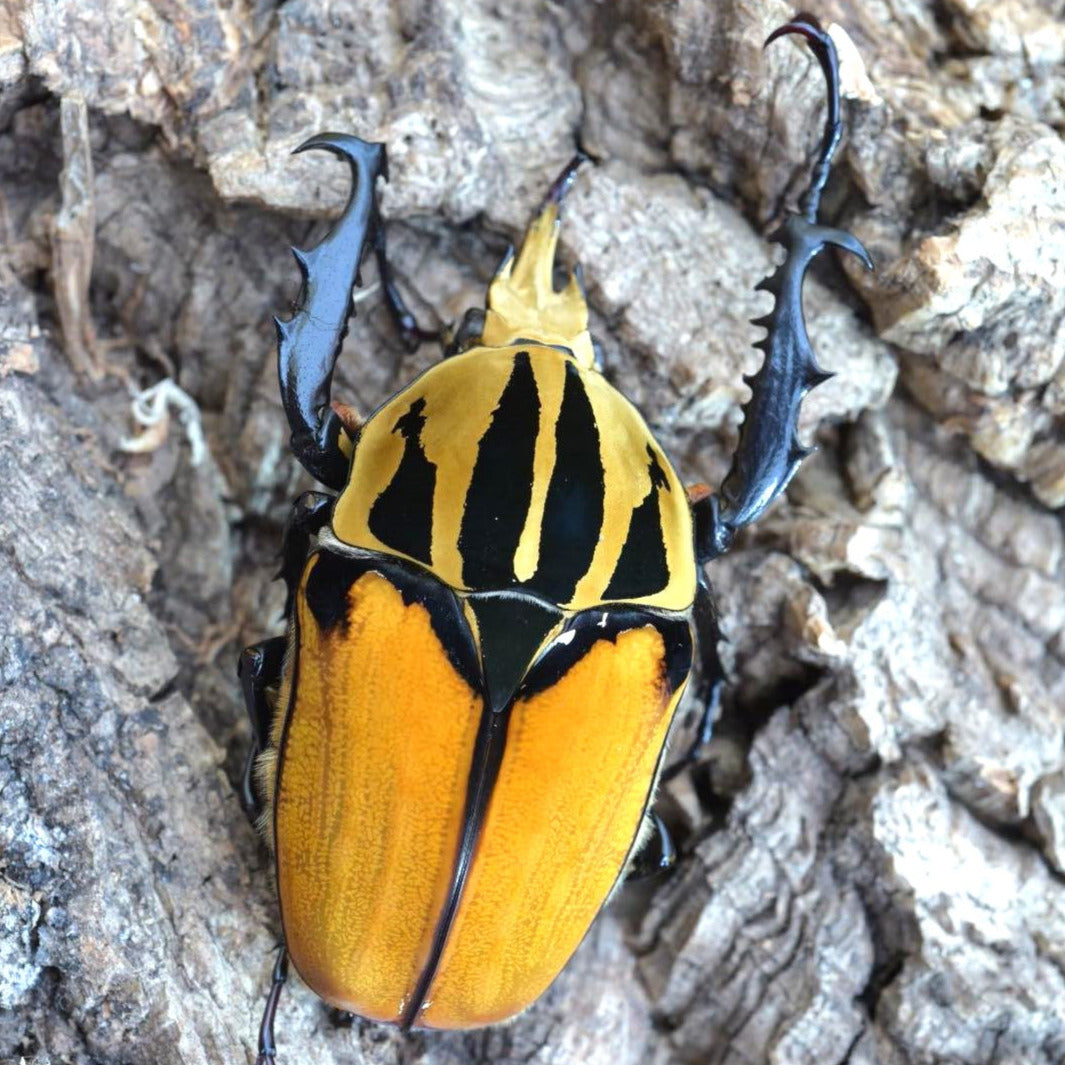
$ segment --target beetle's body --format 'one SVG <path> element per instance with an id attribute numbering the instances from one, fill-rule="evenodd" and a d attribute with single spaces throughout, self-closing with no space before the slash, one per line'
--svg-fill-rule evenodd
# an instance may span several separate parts
<path id="1" fill-rule="evenodd" d="M 280 747 L 274 819 L 281 908 L 289 954 L 304 980 L 331 1004 L 377 1020 L 424 1027 L 469 1028 L 505 1020 L 538 998 L 574 950 L 622 871 L 637 835 L 673 710 L 692 658 L 687 620 L 660 621 L 625 611 L 579 616 L 546 647 L 517 696 L 495 711 L 480 678 L 474 639 L 453 592 L 377 555 L 356 559 L 327 548 L 313 555 L 296 603 L 298 647 L 288 683 L 289 712 L 276 738 Z"/>
<path id="2" fill-rule="evenodd" d="M 289 954 L 305 981 L 327 1002 L 379 1021 L 461 1029 L 504 1020 L 536 999 L 568 959 L 625 867 L 647 808 L 665 737 L 692 663 L 691 607 L 697 589 L 691 515 L 682 484 L 636 409 L 592 366 L 583 298 L 576 286 L 557 295 L 549 283 L 558 221 L 551 203 L 513 265 L 508 263 L 490 290 L 485 335 L 501 345 L 479 344 L 432 367 L 375 412 L 357 432 L 348 479 L 299 581 L 292 624 L 292 655 L 263 766 L 274 817 L 279 892 Z M 497 320 L 500 302 L 521 322 Z M 548 347 L 541 319 L 554 315 Z M 545 274 L 548 288 L 538 292 L 530 279 Z"/>
<path id="3" fill-rule="evenodd" d="M 720 676 L 714 615 L 701 565 L 728 549 L 737 529 L 751 521 L 782 491 L 805 454 L 793 435 L 801 397 L 821 380 L 802 322 L 801 285 L 808 263 L 828 243 L 866 256 L 853 237 L 816 224 L 817 202 L 839 134 L 838 79 L 832 43 L 810 16 L 800 16 L 776 33 L 801 33 L 813 46 L 829 84 L 829 116 L 818 169 L 802 206 L 775 238 L 787 247 L 785 262 L 762 286 L 775 297 L 758 372 L 734 463 L 718 494 L 685 488 L 640 414 L 599 374 L 579 280 L 556 292 L 552 280 L 561 200 L 576 171 L 576 160 L 553 187 L 516 260 L 508 258 L 490 287 L 485 311 L 468 318 L 446 357 L 381 406 L 364 424 L 329 404 L 330 387 L 364 247 L 374 245 L 388 301 L 405 336 L 421 336 L 391 282 L 372 186 L 384 169 L 383 147 L 334 133 L 307 142 L 348 159 L 356 182 L 347 208 L 334 230 L 314 250 L 296 253 L 305 281 L 294 317 L 278 324 L 281 389 L 296 455 L 336 496 L 308 493 L 297 502 L 283 548 L 289 633 L 245 650 L 240 670 L 256 737 L 245 772 L 244 799 L 273 845 L 285 942 L 261 1029 L 259 1065 L 274 1061 L 273 1019 L 289 956 L 309 986 L 334 1007 L 405 1027 L 471 1028 L 506 1020 L 535 1002 L 570 957 L 627 867 L 657 847 L 662 865 L 671 853 L 664 826 L 650 808 L 672 718 L 700 655 L 701 740 L 708 738 Z"/>

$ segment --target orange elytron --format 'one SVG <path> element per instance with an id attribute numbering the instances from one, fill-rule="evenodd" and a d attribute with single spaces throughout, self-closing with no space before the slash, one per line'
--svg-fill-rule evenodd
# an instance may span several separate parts
<path id="1" fill-rule="evenodd" d="M 330 387 L 364 250 L 373 249 L 388 303 L 406 341 L 425 340 L 391 280 L 373 185 L 384 170 L 384 148 L 341 134 L 323 134 L 306 143 L 347 159 L 355 181 L 350 201 L 332 232 L 310 252 L 295 252 L 304 280 L 296 315 L 277 325 L 282 396 L 297 457 L 333 494 L 307 493 L 297 501 L 285 538 L 282 573 L 288 586 L 288 634 L 245 650 L 240 673 L 254 732 L 242 796 L 273 849 L 284 938 L 260 1032 L 258 1065 L 275 1061 L 273 1020 L 289 960 L 312 990 L 335 1007 L 406 1028 L 469 1028 L 501 1022 L 527 1008 L 555 979 L 626 871 L 669 865 L 673 848 L 651 805 L 671 723 L 699 649 L 700 743 L 708 739 L 720 677 L 714 616 L 703 568 L 783 490 L 805 453 L 794 436 L 800 399 L 821 380 L 802 322 L 801 285 L 810 260 L 828 243 L 865 255 L 853 237 L 817 224 L 817 207 L 840 131 L 837 62 L 831 40 L 810 16 L 800 16 L 776 33 L 801 33 L 815 50 L 829 86 L 828 119 L 815 178 L 776 238 L 787 250 L 785 262 L 762 286 L 775 296 L 737 454 L 719 493 L 686 490 L 641 415 L 601 374 L 584 293 L 576 275 L 558 292 L 553 282 L 561 203 L 584 157 L 574 160 L 551 189 L 516 258 L 508 257 L 489 288 L 484 311 L 471 311 L 446 344 L 445 357 L 361 422 L 347 407 L 330 404 Z"/>

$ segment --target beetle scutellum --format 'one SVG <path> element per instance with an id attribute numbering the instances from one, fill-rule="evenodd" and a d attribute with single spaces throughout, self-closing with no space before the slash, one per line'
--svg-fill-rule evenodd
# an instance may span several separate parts
<path id="1" fill-rule="evenodd" d="M 690 675 L 696 645 L 703 661 L 701 741 L 712 723 L 717 634 L 704 569 L 784 489 L 806 453 L 794 435 L 801 397 L 827 376 L 815 364 L 802 320 L 801 287 L 808 264 L 829 243 L 869 259 L 852 236 L 817 224 L 818 204 L 841 129 L 835 47 L 813 17 L 802 14 L 770 36 L 799 33 L 812 45 L 828 85 L 828 117 L 815 173 L 799 208 L 772 238 L 786 248 L 785 262 L 760 286 L 774 296 L 774 309 L 757 323 L 768 329 L 733 464 L 718 493 L 686 490 L 640 415 L 599 373 L 579 280 L 555 292 L 552 277 L 561 203 L 579 158 L 551 188 L 517 258 L 508 257 L 490 285 L 485 312 L 470 312 L 440 361 L 359 424 L 346 408 L 330 406 L 330 386 L 364 249 L 373 246 L 396 323 L 408 339 L 422 337 L 389 278 L 374 181 L 385 172 L 385 148 L 347 135 L 319 134 L 299 150 L 324 148 L 349 161 L 355 186 L 341 219 L 317 248 L 295 253 L 305 280 L 293 318 L 278 322 L 280 388 L 297 458 L 332 494 L 306 493 L 295 506 L 282 549 L 289 633 L 246 649 L 239 669 L 255 737 L 244 776 L 244 800 L 273 847 L 284 938 L 260 1032 L 259 1065 L 274 1061 L 273 1018 L 289 958 L 313 991 L 337 1008 L 406 1027 L 471 1028 L 505 1020 L 532 1004 L 561 970 L 616 884 L 643 854 L 659 865 L 672 851 L 650 806 L 673 713 Z"/>

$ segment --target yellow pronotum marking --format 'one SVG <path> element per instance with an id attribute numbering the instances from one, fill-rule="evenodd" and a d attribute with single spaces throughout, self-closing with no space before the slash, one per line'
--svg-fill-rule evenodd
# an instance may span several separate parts
<path id="1" fill-rule="evenodd" d="M 513 707 L 503 761 L 456 918 L 419 1024 L 444 1028 L 466 1028 L 497 1022 L 525 1009 L 546 989 L 576 948 L 610 892 L 636 836 L 677 698 L 662 682 L 664 639 L 649 625 L 597 643 L 557 684 Z"/>
<path id="2" fill-rule="evenodd" d="M 459 543 L 466 500 L 482 440 L 513 371 L 517 353 L 529 354 L 540 407 L 539 427 L 533 449 L 531 498 L 512 561 L 514 583 L 528 582 L 572 548 L 568 543 L 543 543 L 542 528 L 546 500 L 557 460 L 556 431 L 567 369 L 575 367 L 594 412 L 604 476 L 604 515 L 593 559 L 565 608 L 578 611 L 602 603 L 622 551 L 633 512 L 650 490 L 648 447 L 653 451 L 666 476 L 669 491 L 658 492 L 669 577 L 667 586 L 644 596 L 627 596 L 627 602 L 673 610 L 686 610 L 692 603 L 696 580 L 690 511 L 678 478 L 636 409 L 596 371 L 586 302 L 574 275 L 560 292 L 554 290 L 553 271 L 559 232 L 558 204 L 548 203 L 530 225 L 520 253 L 503 264 L 489 288 L 481 345 L 434 366 L 380 408 L 360 430 L 348 484 L 337 501 L 332 528 L 340 540 L 352 545 L 411 558 L 372 534 L 369 520 L 374 503 L 391 483 L 403 457 L 405 442 L 394 426 L 418 401 L 423 401 L 420 445 L 426 461 L 435 468 L 430 559 L 416 559 L 457 591 L 469 591 L 465 584 Z M 529 477 L 528 469 L 515 471 L 515 476 Z"/>
<path id="3" fill-rule="evenodd" d="M 383 576 L 370 572 L 357 579 L 349 594 L 348 626 L 322 632 L 301 593 L 298 599 L 299 644 L 294 697 L 289 714 L 275 799 L 278 884 L 286 942 L 297 971 L 316 993 L 333 1004 L 376 1020 L 396 1022 L 424 965 L 449 882 L 462 818 L 472 750 L 483 703 L 449 663 L 422 605 L 405 605 L 401 595 Z"/>
<path id="4" fill-rule="evenodd" d="M 671 576 L 670 585 L 652 599 L 654 604 L 674 609 L 681 608 L 683 582 L 694 577 L 690 508 L 669 462 L 635 409 L 599 375 L 588 373 L 583 379 L 600 434 L 600 451 L 604 469 L 604 513 L 599 543 L 588 570 L 577 586 L 574 600 L 593 604 L 600 599 L 609 585 L 627 536 L 633 509 L 643 501 L 652 487 L 649 446 L 666 478 L 668 489 L 656 489 L 665 538 L 667 563 Z"/>
<path id="5" fill-rule="evenodd" d="M 532 364 L 540 405 L 539 430 L 534 449 L 533 481 L 530 506 L 514 558 L 514 569 L 517 580 L 529 580 L 535 573 L 539 562 L 541 529 L 548 490 L 556 459 L 556 439 L 555 432 L 563 397 L 565 374 L 559 371 L 560 365 L 556 359 L 538 357 Z"/>
<path id="6" fill-rule="evenodd" d="M 518 580 L 530 577 L 546 550 L 565 551 L 568 545 L 540 542 L 544 505 L 556 459 L 555 432 L 570 356 L 556 349 L 524 345 L 510 348 L 475 349 L 435 365 L 377 411 L 362 428 L 348 485 L 338 499 L 333 520 L 334 533 L 345 543 L 408 558 L 375 537 L 368 526 L 372 506 L 391 481 L 399 465 L 405 443 L 393 427 L 418 399 L 425 399 L 422 444 L 426 458 L 437 467 L 432 536 L 432 572 L 456 590 L 468 590 L 464 584 L 458 541 L 465 498 L 478 454 L 478 446 L 510 377 L 518 351 L 528 352 L 542 410 L 534 454 L 532 500 L 514 558 Z M 695 591 L 695 568 L 690 511 L 681 482 L 635 407 L 594 370 L 578 370 L 593 409 L 600 438 L 600 454 L 605 472 L 604 517 L 598 549 L 571 602 L 559 605 L 578 611 L 601 603 L 624 543 L 633 509 L 642 502 L 650 486 L 648 445 L 655 452 L 670 490 L 659 490 L 670 579 L 666 589 L 630 602 L 673 610 L 688 609 Z"/>

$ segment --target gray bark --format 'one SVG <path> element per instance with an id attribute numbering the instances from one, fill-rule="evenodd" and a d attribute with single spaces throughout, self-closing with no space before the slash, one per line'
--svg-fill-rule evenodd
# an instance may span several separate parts
<path id="1" fill-rule="evenodd" d="M 307 482 L 287 454 L 268 317 L 289 307 L 298 282 L 286 245 L 308 245 L 342 201 L 348 176 L 341 164 L 288 155 L 305 136 L 329 127 L 388 142 L 392 174 L 383 200 L 399 279 L 425 323 L 461 318 L 578 140 L 603 161 L 581 175 L 566 211 L 562 255 L 582 263 L 611 378 L 640 405 L 688 480 L 719 484 L 735 440 L 765 297 L 752 291 L 772 262 L 763 234 L 804 182 L 823 112 L 820 72 L 797 43 L 760 44 L 792 12 L 780 1 L 581 3 L 328 0 L 6 0 L 0 19 L 0 1058 L 77 1065 L 249 1065 L 278 932 L 268 854 L 241 815 L 234 788 L 248 735 L 233 670 L 237 649 L 276 630 L 283 591 L 269 580 L 288 502 Z M 731 684 L 706 763 L 668 785 L 662 801 L 683 847 L 679 869 L 667 882 L 621 893 L 548 995 L 513 1024 L 475 1034 L 411 1036 L 361 1022 L 341 1028 L 295 979 L 278 1017 L 283 1061 L 727 1064 L 1065 1063 L 1065 707 L 1065 387 L 1065 23 L 1057 0 L 823 0 L 813 10 L 841 27 L 848 135 L 826 198 L 826 214 L 864 240 L 878 266 L 869 277 L 826 259 L 807 288 L 806 312 L 821 364 L 839 373 L 804 402 L 803 433 L 821 446 L 768 518 L 712 569 Z M 406 356 L 374 298 L 360 302 L 334 387 L 334 396 L 368 411 L 437 356 L 430 345 Z M 168 376 L 190 397 L 131 444 L 130 396 Z M 193 464 L 197 425 L 208 446 Z"/>

